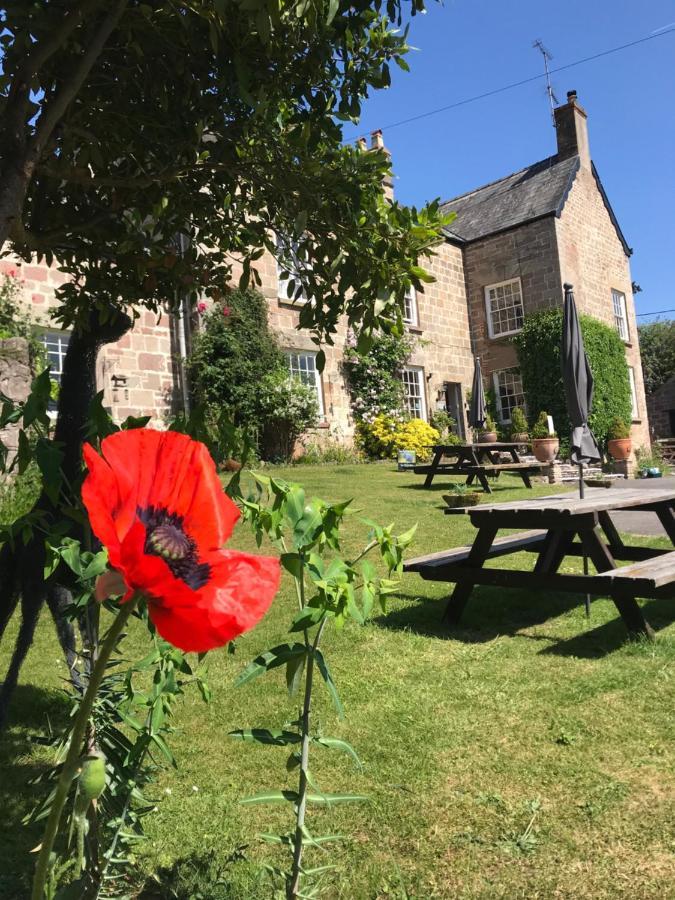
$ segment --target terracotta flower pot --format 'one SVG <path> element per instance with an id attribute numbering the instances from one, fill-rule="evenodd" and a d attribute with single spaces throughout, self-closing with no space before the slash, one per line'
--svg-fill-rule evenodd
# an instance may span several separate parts
<path id="1" fill-rule="evenodd" d="M 631 438 L 624 438 L 622 439 L 614 439 L 608 441 L 608 450 L 613 459 L 619 461 L 629 460 L 632 447 L 632 442 Z"/>
<path id="2" fill-rule="evenodd" d="M 487 431 L 483 432 L 480 432 L 478 436 L 478 443 L 495 443 L 498 436 L 496 432 L 492 431 Z"/>
<path id="3" fill-rule="evenodd" d="M 511 440 L 515 443 L 521 444 L 525 444 L 529 443 L 529 434 L 525 432 L 526 433 L 515 433 L 511 436 Z"/>
<path id="4" fill-rule="evenodd" d="M 536 459 L 542 463 L 551 463 L 555 458 L 559 449 L 559 439 L 556 437 L 547 437 L 532 440 L 532 451 Z"/>

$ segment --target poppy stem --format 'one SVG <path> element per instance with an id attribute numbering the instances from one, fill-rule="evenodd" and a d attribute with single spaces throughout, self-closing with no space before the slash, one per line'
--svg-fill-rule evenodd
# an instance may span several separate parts
<path id="1" fill-rule="evenodd" d="M 310 733 L 310 721 L 315 653 L 317 649 L 327 620 L 325 615 L 320 624 L 313 642 L 310 643 L 309 634 L 305 630 L 305 641 L 308 653 L 305 681 L 305 688 L 303 708 L 301 719 L 301 735 L 302 733 L 300 772 L 297 807 L 296 808 L 296 829 L 294 839 L 292 869 L 287 891 L 287 900 L 295 900 L 298 896 L 301 871 L 302 854 L 305 836 L 305 817 L 307 804 L 309 751 L 311 742 Z"/>
<path id="2" fill-rule="evenodd" d="M 77 774 L 88 724 L 96 696 L 104 676 L 108 661 L 132 613 L 138 605 L 141 595 L 135 593 L 130 600 L 121 606 L 102 644 L 74 722 L 67 755 L 60 774 L 36 864 L 31 900 L 43 900 L 50 866 L 52 849 L 57 835 L 62 814 L 72 782 Z"/>

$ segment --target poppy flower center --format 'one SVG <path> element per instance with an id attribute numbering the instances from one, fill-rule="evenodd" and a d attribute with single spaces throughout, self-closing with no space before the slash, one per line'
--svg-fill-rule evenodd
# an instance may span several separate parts
<path id="1" fill-rule="evenodd" d="M 211 573 L 211 568 L 208 563 L 199 563 L 198 558 L 198 548 L 194 540 L 185 530 L 182 517 L 163 508 L 152 507 L 137 510 L 137 515 L 146 528 L 146 537 L 144 549 L 146 554 L 158 556 L 165 561 L 174 577 L 180 579 L 192 589 L 197 590 L 208 583 Z"/>

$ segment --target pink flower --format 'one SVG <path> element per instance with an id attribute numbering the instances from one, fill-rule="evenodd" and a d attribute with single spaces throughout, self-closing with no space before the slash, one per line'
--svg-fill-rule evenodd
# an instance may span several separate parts
<path id="1" fill-rule="evenodd" d="M 203 301 L 198 303 L 197 307 L 198 313 L 203 314 L 207 309 L 207 304 Z"/>
<path id="2" fill-rule="evenodd" d="M 227 306 L 223 306 L 223 313 L 224 317 L 228 317 L 231 315 L 232 311 L 231 307 Z"/>

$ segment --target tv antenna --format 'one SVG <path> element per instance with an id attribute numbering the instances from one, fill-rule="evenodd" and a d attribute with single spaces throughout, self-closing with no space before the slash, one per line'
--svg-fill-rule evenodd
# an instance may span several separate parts
<path id="1" fill-rule="evenodd" d="M 549 63 L 554 57 L 544 45 L 540 39 L 536 39 L 533 43 L 533 48 L 539 51 L 543 56 L 546 81 L 546 88 L 551 109 L 551 115 L 553 127 L 556 128 L 555 120 L 554 107 L 558 104 L 558 100 L 553 90 L 550 77 Z"/>

